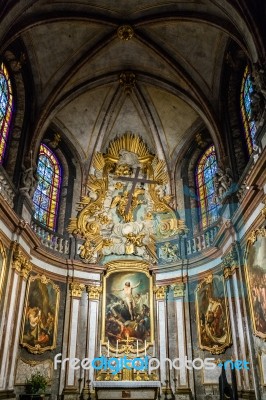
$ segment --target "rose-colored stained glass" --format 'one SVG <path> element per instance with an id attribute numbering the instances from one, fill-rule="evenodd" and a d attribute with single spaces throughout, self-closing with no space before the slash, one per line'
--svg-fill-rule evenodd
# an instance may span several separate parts
<path id="1" fill-rule="evenodd" d="M 11 83 L 9 75 L 4 63 L 0 63 L 0 164 L 2 164 L 4 159 L 8 137 L 9 132 L 12 118 L 13 106 L 13 99 Z"/>
<path id="2" fill-rule="evenodd" d="M 57 216 L 59 203 L 60 191 L 62 175 L 60 163 L 55 155 L 45 144 L 41 144 L 39 154 L 37 168 L 38 183 L 33 198 L 34 207 L 35 209 L 34 218 L 52 230 L 56 229 Z"/>

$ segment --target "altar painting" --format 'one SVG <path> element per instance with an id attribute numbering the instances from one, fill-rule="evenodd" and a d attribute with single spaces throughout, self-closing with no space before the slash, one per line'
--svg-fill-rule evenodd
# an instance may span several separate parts
<path id="1" fill-rule="evenodd" d="M 104 279 L 104 295 L 103 318 L 103 332 L 102 343 L 109 344 L 110 348 L 117 352 L 122 350 L 126 345 L 130 345 L 132 352 L 136 352 L 141 351 L 151 343 L 153 339 L 153 324 L 151 286 L 151 278 L 148 273 L 137 271 L 128 270 L 120 272 L 113 272 Z"/>

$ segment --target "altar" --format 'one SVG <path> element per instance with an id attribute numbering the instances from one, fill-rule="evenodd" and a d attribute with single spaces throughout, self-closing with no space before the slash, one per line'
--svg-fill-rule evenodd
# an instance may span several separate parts
<path id="1" fill-rule="evenodd" d="M 156 399 L 161 385 L 160 381 L 138 381 L 140 382 L 132 381 L 94 381 L 93 384 L 95 391 L 96 400 L 113 399 L 111 400 L 130 399 L 138 400 L 149 399 Z"/>

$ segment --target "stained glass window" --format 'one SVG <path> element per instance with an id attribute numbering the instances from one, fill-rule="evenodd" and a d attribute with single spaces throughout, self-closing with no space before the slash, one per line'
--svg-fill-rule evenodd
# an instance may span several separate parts
<path id="1" fill-rule="evenodd" d="M 2 164 L 4 158 L 6 147 L 12 117 L 13 105 L 13 99 L 11 83 L 9 75 L 4 63 L 0 63 L 0 164 Z"/>
<path id="2" fill-rule="evenodd" d="M 213 179 L 217 170 L 217 161 L 214 144 L 212 145 L 203 154 L 198 161 L 196 168 L 196 183 L 197 193 L 199 201 L 199 213 L 201 225 L 202 228 L 206 228 L 208 226 L 217 219 L 218 215 L 218 207 L 216 202 L 214 198 L 214 183 Z"/>
<path id="3" fill-rule="evenodd" d="M 244 128 L 245 136 L 246 141 L 249 155 L 253 152 L 253 148 L 255 143 L 254 138 L 255 138 L 256 128 L 255 121 L 251 117 L 251 95 L 253 91 L 253 86 L 251 81 L 251 77 L 248 66 L 245 69 L 242 81 L 241 92 L 240 104 L 241 108 L 241 115 Z"/>
<path id="4" fill-rule="evenodd" d="M 61 167 L 59 162 L 55 155 L 43 142 L 40 147 L 37 168 L 38 183 L 33 198 L 34 207 L 35 209 L 34 218 L 52 230 L 56 230 L 56 225 L 59 201 L 60 189 L 62 176 Z"/>

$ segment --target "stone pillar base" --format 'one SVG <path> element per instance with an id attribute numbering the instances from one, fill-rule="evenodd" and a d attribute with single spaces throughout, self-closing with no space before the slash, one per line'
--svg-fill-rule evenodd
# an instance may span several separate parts
<path id="1" fill-rule="evenodd" d="M 241 399 L 256 400 L 256 398 L 254 390 L 242 390 L 238 392 L 239 400 Z"/>
<path id="2" fill-rule="evenodd" d="M 176 397 L 179 400 L 191 400 L 193 399 L 192 392 L 190 388 L 177 388 L 175 393 Z"/>
<path id="3" fill-rule="evenodd" d="M 0 391 L 0 400 L 4 400 L 14 398 L 16 398 L 16 395 L 14 391 L 12 390 L 3 390 L 5 391 Z"/>
<path id="4" fill-rule="evenodd" d="M 65 400 L 79 400 L 80 398 L 80 393 L 76 390 L 78 389 L 72 388 L 74 389 L 68 388 L 70 389 L 64 389 L 62 393 L 62 398 Z"/>

